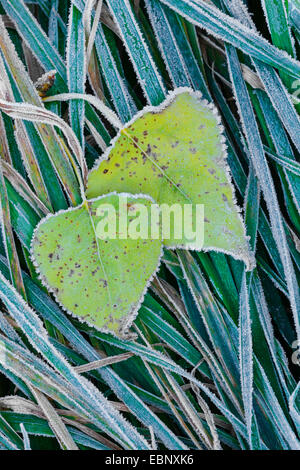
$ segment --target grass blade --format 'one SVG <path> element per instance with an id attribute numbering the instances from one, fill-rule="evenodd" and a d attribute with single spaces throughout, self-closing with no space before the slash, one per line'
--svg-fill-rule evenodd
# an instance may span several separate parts
<path id="1" fill-rule="evenodd" d="M 292 59 L 288 54 L 282 52 L 256 33 L 243 25 L 238 21 L 223 13 L 211 4 L 201 0 L 194 1 L 190 0 L 160 0 L 195 25 L 206 28 L 208 32 L 222 39 L 228 43 L 240 49 L 247 54 L 267 64 L 277 68 L 287 73 L 296 78 L 298 78 L 300 70 L 300 64 Z"/>
<path id="2" fill-rule="evenodd" d="M 107 0 L 108 6 L 118 25 L 122 37 L 128 53 L 130 57 L 143 90 L 149 103 L 153 105 L 158 105 L 165 99 L 165 90 L 160 74 L 157 69 L 151 56 L 148 48 L 143 37 L 128 0 Z"/>
<path id="3" fill-rule="evenodd" d="M 72 4 L 70 9 L 68 33 L 67 58 L 68 83 L 69 93 L 85 93 L 86 62 L 85 51 L 85 36 L 81 12 Z M 76 100 L 69 103 L 70 122 L 71 126 L 81 145 L 83 148 L 84 140 L 84 135 L 85 105 L 83 101 Z"/>

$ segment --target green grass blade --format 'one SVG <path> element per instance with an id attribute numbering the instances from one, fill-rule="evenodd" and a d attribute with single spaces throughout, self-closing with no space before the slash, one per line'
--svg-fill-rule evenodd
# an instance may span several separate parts
<path id="1" fill-rule="evenodd" d="M 243 276 L 240 297 L 240 308 L 239 331 L 239 346 L 240 366 L 241 384 L 245 416 L 245 420 L 247 427 L 249 444 L 251 449 L 253 449 L 253 440 L 252 436 L 253 422 L 253 359 L 252 341 L 251 318 L 249 299 L 249 293 L 252 273 L 247 273 L 245 272 Z"/>
<path id="2" fill-rule="evenodd" d="M 282 262 L 288 287 L 291 304 L 294 316 L 294 320 L 297 334 L 300 338 L 299 311 L 300 301 L 298 285 L 295 275 L 286 239 L 280 210 L 273 181 L 265 157 L 263 148 L 253 110 L 246 87 L 241 75 L 241 71 L 236 52 L 232 46 L 227 46 L 227 54 L 230 71 L 241 118 L 244 124 L 244 131 L 249 145 L 250 153 L 255 170 L 260 182 L 263 194 L 266 201 L 270 216 L 273 233 Z M 245 125 L 247 121 L 247 128 Z"/>
<path id="3" fill-rule="evenodd" d="M 111 12 L 117 23 L 126 48 L 133 65 L 141 86 L 149 103 L 153 105 L 158 105 L 165 99 L 165 89 L 159 71 L 158 71 L 148 48 L 143 37 L 128 0 L 108 0 L 107 2 Z"/>
<path id="4" fill-rule="evenodd" d="M 44 32 L 22 0 L 7 1 L 7 0 L 0 1 L 7 13 L 15 23 L 17 29 L 46 71 L 50 71 L 55 69 L 57 73 L 54 88 L 62 92 L 68 92 L 67 81 L 67 73 L 65 64 L 62 58 L 55 48 L 51 43 Z M 98 129 L 100 133 L 103 128 L 104 135 L 104 139 L 107 135 L 107 131 L 98 117 Z M 90 110 L 89 104 L 86 107 L 86 115 L 87 119 L 91 119 L 90 114 L 94 115 L 94 112 Z"/>
<path id="5" fill-rule="evenodd" d="M 24 448 L 22 440 L 5 419 L 4 417 L 0 415 L 0 442 L 5 445 L 6 448 L 10 450 L 20 450 Z"/>
<path id="6" fill-rule="evenodd" d="M 6 254 L 9 263 L 10 271 L 10 275 L 11 281 L 18 291 L 26 298 L 26 296 L 23 284 L 20 265 L 19 260 L 16 249 L 11 223 L 10 210 L 8 197 L 4 178 L 2 168 L 0 162 L 0 197 L 1 223 L 2 228 L 3 232 L 3 237 Z"/>

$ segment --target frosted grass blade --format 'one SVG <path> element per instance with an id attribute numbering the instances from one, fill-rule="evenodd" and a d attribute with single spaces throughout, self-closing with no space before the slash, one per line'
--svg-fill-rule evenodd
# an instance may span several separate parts
<path id="1" fill-rule="evenodd" d="M 72 324 L 65 316 L 56 304 L 24 273 L 25 287 L 30 289 L 31 294 L 29 300 L 33 306 L 43 312 L 44 317 L 55 325 L 63 333 L 65 337 L 70 339 L 75 348 L 81 352 L 89 361 L 98 360 L 99 356 L 89 343 L 85 340 Z M 129 388 L 119 376 L 114 371 L 107 367 L 98 369 L 100 374 L 111 387 L 124 401 L 135 414 L 147 424 L 152 426 L 156 433 L 170 448 L 177 449 L 185 449 L 184 445 L 164 424 Z M 2 264 L 1 269 L 3 273 L 4 266 Z"/>
<path id="2" fill-rule="evenodd" d="M 40 98 L 32 82 L 25 69 L 23 64 L 17 55 L 13 44 L 4 26 L 2 21 L 0 21 L 1 40 L 0 42 L 1 50 L 10 71 L 11 83 L 16 99 L 20 96 L 21 100 L 39 107 L 43 111 L 43 106 Z M 78 185 L 72 168 L 69 161 L 64 156 L 59 139 L 53 128 L 48 126 L 37 126 L 43 145 L 61 180 L 66 187 L 71 200 L 78 203 L 80 195 Z M 57 181 L 56 188 L 57 194 L 61 193 L 61 189 Z M 3 99 L 9 99 L 7 97 Z"/>
<path id="3" fill-rule="evenodd" d="M 85 93 L 86 62 L 85 51 L 85 34 L 83 25 L 81 12 L 72 4 L 71 4 L 69 16 L 68 35 L 67 42 L 66 61 L 68 84 L 69 93 Z M 83 148 L 84 142 L 84 135 L 85 105 L 83 101 L 76 100 L 69 103 L 69 109 L 71 126 L 81 145 Z"/>
<path id="4" fill-rule="evenodd" d="M 138 77 L 141 86 L 144 91 L 148 102 L 153 105 L 158 105 L 164 100 L 166 91 L 159 72 L 155 64 L 144 39 L 128 0 L 108 0 L 107 2 L 108 6 L 118 25 L 121 35 Z"/>
<path id="5" fill-rule="evenodd" d="M 24 449 L 22 440 L 18 435 L 2 416 L 0 414 L 0 441 L 7 449 L 12 450 L 20 450 Z"/>
<path id="6" fill-rule="evenodd" d="M 300 327 L 299 323 L 300 301 L 298 285 L 295 275 L 287 243 L 281 214 L 274 185 L 270 171 L 265 158 L 263 146 L 260 137 L 259 132 L 252 107 L 247 89 L 242 77 L 241 71 L 236 52 L 232 46 L 227 46 L 227 55 L 231 78 L 234 88 L 236 99 L 250 151 L 251 159 L 261 186 L 268 208 L 271 221 L 272 230 L 282 262 L 288 287 L 291 305 L 293 312 L 295 325 L 298 337 L 300 337 Z"/>
<path id="7" fill-rule="evenodd" d="M 65 63 L 60 55 L 51 43 L 44 32 L 22 0 L 15 0 L 11 1 L 5 0 L 1 0 L 1 3 L 7 13 L 15 23 L 17 29 L 46 71 L 57 70 L 55 86 L 60 92 L 67 92 L 67 73 Z M 90 120 L 96 117 L 87 104 L 86 109 L 86 118 Z M 104 137 L 107 132 L 99 118 L 97 116 L 98 124 L 99 133 L 103 128 Z"/>
<path id="8" fill-rule="evenodd" d="M 87 405 L 93 409 L 117 430 L 121 437 L 130 444 L 139 448 L 147 448 L 148 446 L 142 437 L 128 424 L 124 420 L 108 403 L 96 388 L 82 377 L 76 373 L 50 343 L 47 337 L 46 332 L 36 314 L 26 305 L 1 274 L 0 276 L 1 292 L 2 299 L 5 303 L 31 341 L 35 346 L 39 345 L 39 350 L 50 364 L 56 368 L 63 377 L 76 387 L 81 396 L 85 398 Z"/>
<path id="9" fill-rule="evenodd" d="M 95 47 L 100 66 L 116 110 L 120 118 L 124 123 L 131 119 L 137 109 L 131 99 L 124 80 L 121 76 L 111 49 L 109 45 L 102 25 L 100 21 L 96 30 L 95 43 Z M 83 12 L 85 7 L 83 0 L 74 0 L 73 2 L 80 11 Z"/>
<path id="10" fill-rule="evenodd" d="M 289 406 L 290 404 L 290 412 L 293 419 L 295 423 L 295 425 L 298 431 L 299 434 L 300 432 L 300 422 L 299 415 L 300 409 L 299 402 L 300 404 L 299 398 L 300 388 L 300 384 L 299 382 L 293 393 L 290 397 Z"/>
<path id="11" fill-rule="evenodd" d="M 160 0 L 181 15 L 193 24 L 203 27 L 210 33 L 222 39 L 226 42 L 240 49 L 247 54 L 267 64 L 284 71 L 297 79 L 300 72 L 300 64 L 291 58 L 288 54 L 281 51 L 272 45 L 262 37 L 248 28 L 244 26 L 238 21 L 223 13 L 213 5 L 202 0 L 198 0 L 195 2 L 191 0 Z"/>
<path id="12" fill-rule="evenodd" d="M 253 354 L 252 343 L 251 318 L 249 299 L 249 292 L 252 274 L 244 272 L 240 295 L 240 307 L 239 330 L 239 346 L 240 368 L 242 392 L 244 406 L 245 418 L 248 434 L 248 440 L 251 448 L 253 448 L 252 435 L 253 405 L 253 365 L 252 358 Z"/>

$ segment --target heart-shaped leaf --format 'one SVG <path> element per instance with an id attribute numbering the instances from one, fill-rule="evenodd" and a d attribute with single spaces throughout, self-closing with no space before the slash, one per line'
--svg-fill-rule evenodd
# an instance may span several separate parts
<path id="1" fill-rule="evenodd" d="M 103 331 L 109 331 L 122 336 L 133 321 L 148 285 L 159 264 L 162 250 L 162 240 L 149 238 L 147 232 L 143 238 L 134 239 L 134 235 L 139 236 L 138 223 L 138 212 L 134 209 L 141 205 L 145 208 L 147 217 L 151 212 L 152 200 L 146 196 L 114 193 L 88 201 L 78 207 L 56 213 L 45 218 L 36 227 L 32 241 L 31 250 L 33 260 L 38 269 L 41 279 L 63 307 L 68 311 L 93 326 Z M 151 216 L 149 216 L 149 235 L 151 228 Z M 134 224 L 134 230 L 129 229 Z"/>
<path id="2" fill-rule="evenodd" d="M 237 207 L 226 161 L 226 149 L 219 116 L 215 107 L 202 99 L 200 94 L 187 89 L 178 89 L 159 107 L 148 107 L 141 112 L 118 133 L 112 145 L 101 159 L 97 167 L 90 172 L 88 180 L 87 197 L 92 198 L 112 191 L 149 194 L 159 205 L 166 204 L 170 207 L 174 204 L 180 204 L 183 209 L 186 204 L 193 204 L 192 227 L 197 223 L 195 206 L 199 204 L 204 205 L 204 241 L 199 238 L 192 242 L 184 233 L 180 240 L 172 230 L 169 237 L 164 237 L 164 243 L 171 248 L 180 246 L 188 248 L 219 251 L 230 254 L 237 259 L 243 260 L 250 270 L 253 258 L 250 253 L 244 226 Z M 177 228 L 175 220 L 173 229 Z M 198 225 L 197 230 L 203 230 Z"/>

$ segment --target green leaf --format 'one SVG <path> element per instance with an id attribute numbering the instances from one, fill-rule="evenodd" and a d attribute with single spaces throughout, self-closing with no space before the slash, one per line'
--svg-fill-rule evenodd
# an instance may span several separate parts
<path id="1" fill-rule="evenodd" d="M 125 333 L 135 317 L 148 282 L 159 263 L 162 245 L 160 239 L 136 239 L 132 236 L 125 238 L 99 238 L 96 234 L 100 217 L 98 208 L 102 210 L 109 205 L 117 210 L 116 219 L 120 224 L 122 215 L 127 214 L 128 232 L 132 221 L 137 220 L 134 208 L 136 204 L 142 204 L 150 211 L 151 201 L 148 197 L 113 193 L 107 196 L 98 198 L 75 208 L 59 212 L 42 220 L 35 230 L 32 243 L 32 255 L 43 280 L 64 308 L 99 329 L 121 335 Z M 125 207 L 126 213 L 122 212 Z"/>
<path id="2" fill-rule="evenodd" d="M 214 106 L 201 99 L 201 95 L 186 88 L 180 88 L 170 95 L 160 108 L 146 108 L 121 130 L 97 168 L 89 174 L 87 194 L 89 199 L 113 191 L 149 194 L 159 204 L 179 204 L 183 209 L 185 204 L 191 204 L 194 210 L 198 204 L 204 204 L 204 242 L 197 237 L 192 241 L 186 234 L 186 224 L 180 238 L 176 234 L 177 222 L 171 229 L 169 235 L 165 233 L 164 240 L 166 245 L 172 248 L 179 247 L 219 251 L 227 253 L 245 262 L 250 269 L 252 261 L 245 235 L 245 230 L 236 205 L 225 159 L 225 149 L 219 117 Z M 192 224 L 198 232 L 203 228 L 196 219 L 196 211 L 193 210 Z"/>

